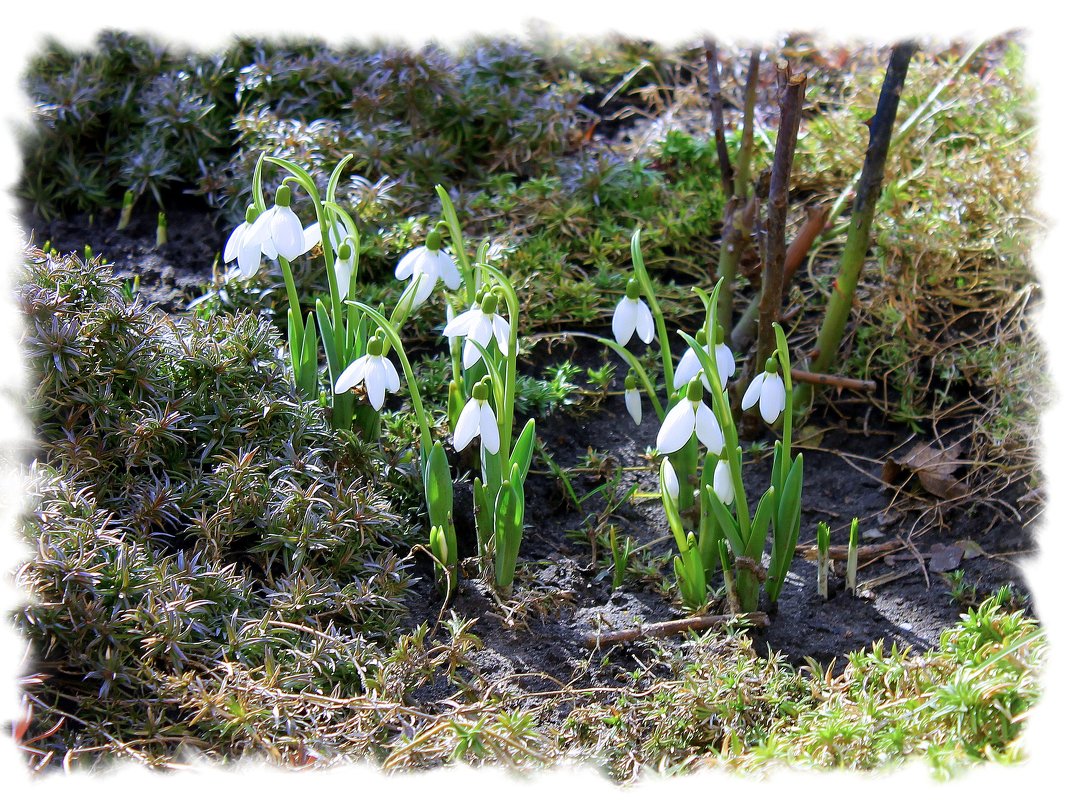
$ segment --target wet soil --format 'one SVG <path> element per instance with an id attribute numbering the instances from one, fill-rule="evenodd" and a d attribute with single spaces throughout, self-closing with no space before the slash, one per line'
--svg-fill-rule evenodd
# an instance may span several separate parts
<path id="1" fill-rule="evenodd" d="M 917 437 L 892 427 L 874 431 L 829 410 L 806 423 L 805 478 L 800 546 L 777 604 L 769 608 L 769 626 L 747 632 L 758 654 L 780 653 L 797 666 L 812 660 L 840 672 L 850 652 L 869 648 L 877 641 L 921 652 L 937 646 L 941 633 L 956 623 L 967 608 L 950 595 L 949 570 L 960 570 L 979 600 L 1010 584 L 1017 604 L 1029 604 L 1017 561 L 1033 549 L 1030 530 L 1022 524 L 1031 510 L 1023 488 L 1011 486 L 994 498 L 979 497 L 949 504 L 904 479 L 894 485 L 885 484 L 880 475 L 888 455 L 913 447 Z M 578 511 L 538 455 L 527 483 L 527 517 L 514 598 L 499 600 L 478 576 L 474 558 L 469 561 L 450 612 L 477 621 L 472 630 L 484 642 L 475 662 L 483 677 L 520 695 L 569 687 L 624 686 L 627 673 L 646 663 L 652 642 L 646 639 L 598 650 L 584 642 L 591 635 L 687 617 L 673 591 L 670 560 L 650 575 L 633 570 L 620 590 L 611 589 L 610 555 L 596 549 L 587 534 L 600 522 L 616 525 L 620 540 L 629 537 L 652 555 L 668 555 L 675 550 L 659 499 L 641 495 L 656 492 L 656 472 L 644 453 L 655 441 L 659 422 L 650 411 L 637 427 L 627 413 L 620 394 L 610 394 L 602 407 L 579 418 L 560 413 L 539 422 L 539 435 L 556 464 L 567 470 L 594 461 L 600 471 L 574 472 L 570 478 L 576 496 L 586 499 Z M 816 562 L 804 552 L 814 545 L 817 522 L 826 520 L 832 528 L 832 546 L 847 546 L 850 520 L 860 518 L 861 544 L 878 553 L 859 560 L 858 594 L 845 591 L 844 561 L 835 561 L 827 600 L 817 595 Z M 770 446 L 746 457 L 748 442 L 743 440 L 745 481 L 751 505 L 767 486 L 771 463 Z M 437 619 L 440 610 L 428 565 L 421 565 L 426 596 L 413 604 L 411 623 Z M 611 358 L 583 345 L 567 355 L 576 363 L 596 366 Z M 462 507 L 458 519 L 462 557 L 475 550 Z M 606 497 L 623 498 L 634 483 L 639 493 L 607 512 Z M 713 601 L 709 613 L 727 613 L 723 598 Z M 615 476 L 621 476 L 614 494 L 605 495 Z M 463 497 L 464 480 L 458 482 L 458 497 Z"/>
<path id="2" fill-rule="evenodd" d="M 757 653 L 779 652 L 798 665 L 810 658 L 841 670 L 845 654 L 881 641 L 922 651 L 937 645 L 941 633 L 956 622 L 965 609 L 950 596 L 947 569 L 959 569 L 979 599 L 1010 583 L 1028 605 L 1017 561 L 1033 550 L 1025 488 L 1010 486 L 993 498 L 979 494 L 948 504 L 911 484 L 885 485 L 880 476 L 887 455 L 917 442 L 909 432 L 874 419 L 860 400 L 827 407 L 806 423 L 805 476 L 800 547 L 767 628 L 749 630 Z M 676 619 L 686 615 L 672 589 L 670 554 L 674 548 L 658 497 L 654 467 L 644 455 L 656 439 L 658 421 L 649 409 L 640 426 L 630 420 L 617 385 L 600 407 L 579 417 L 560 412 L 538 423 L 538 434 L 554 462 L 569 473 L 575 495 L 586 500 L 576 509 L 542 457 L 536 456 L 526 490 L 526 525 L 514 595 L 507 602 L 497 598 L 468 559 L 453 605 L 443 613 L 476 620 L 472 630 L 484 644 L 472 659 L 481 677 L 503 691 L 521 695 L 573 686 L 622 686 L 650 648 L 648 639 L 597 650 L 585 644 L 587 635 Z M 226 238 L 203 209 L 188 204 L 169 211 L 171 242 L 156 249 L 154 216 L 136 215 L 128 230 L 116 232 L 114 216 L 23 223 L 39 246 L 49 240 L 57 250 L 82 252 L 86 243 L 123 277 L 140 276 L 140 292 L 168 312 L 182 312 L 212 279 L 212 265 Z M 830 523 L 833 545 L 845 546 L 852 517 L 861 520 L 862 546 L 883 546 L 883 552 L 860 561 L 858 595 L 845 592 L 839 561 L 826 600 L 816 594 L 816 563 L 801 551 L 812 545 L 818 521 Z M 599 523 L 616 525 L 620 539 L 630 537 L 641 551 L 631 565 L 654 564 L 652 569 L 631 572 L 621 589 L 612 590 L 608 556 L 587 536 Z M 443 612 L 428 563 L 417 561 L 418 589 L 411 602 L 409 623 L 435 622 Z M 616 358 L 586 345 L 566 345 L 549 355 L 541 346 L 524 370 L 537 374 L 543 366 L 569 357 L 576 364 L 595 367 Z M 769 431 L 759 431 L 757 442 L 768 440 L 746 457 L 746 484 L 751 503 L 765 490 L 771 459 Z M 458 532 L 462 557 L 475 553 L 468 478 L 458 480 Z M 451 692 L 444 681 L 416 692 L 425 701 L 440 700 Z M 952 568 L 938 551 L 962 543 L 966 551 Z M 624 497 L 635 483 L 639 492 L 608 511 L 607 499 Z M 709 611 L 725 612 L 720 600 Z"/>
<path id="3" fill-rule="evenodd" d="M 142 296 L 169 313 L 182 312 L 212 281 L 213 262 L 220 256 L 228 234 L 214 224 L 207 206 L 201 202 L 180 197 L 167 203 L 168 242 L 156 247 L 157 216 L 155 210 L 145 207 L 135 211 L 127 228 L 117 231 L 118 211 L 109 210 L 93 215 L 80 214 L 67 219 L 43 220 L 24 214 L 22 225 L 28 242 L 41 248 L 47 243 L 58 252 L 83 254 L 88 243 L 94 254 L 113 266 L 116 275 L 128 281 L 138 277 Z"/>

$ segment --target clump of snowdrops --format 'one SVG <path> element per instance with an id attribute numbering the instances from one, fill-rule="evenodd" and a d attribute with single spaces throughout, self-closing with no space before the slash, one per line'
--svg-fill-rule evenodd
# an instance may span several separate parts
<path id="1" fill-rule="evenodd" d="M 782 432 L 774 447 L 771 483 L 752 509 L 742 479 L 742 453 L 726 384 L 736 371 L 735 358 L 715 317 L 721 283 L 710 293 L 695 289 L 705 308 L 704 326 L 693 334 L 678 331 L 688 348 L 677 364 L 673 361 L 667 329 L 642 258 L 639 231 L 632 237 L 633 276 L 629 279 L 625 296 L 616 306 L 612 323 L 614 339 L 594 338 L 618 353 L 631 367 L 625 381 L 624 403 L 637 424 L 641 421 L 643 391 L 661 423 L 656 442 L 662 502 L 678 551 L 673 564 L 679 592 L 687 608 L 698 609 L 708 605 L 708 586 L 718 570 L 723 574 L 730 606 L 741 612 L 756 610 L 762 584 L 770 601 L 777 600 L 799 536 L 803 455 L 791 455 L 793 391 L 787 342 L 780 326 L 774 325 L 777 348 L 744 392 L 742 410 L 755 409 L 770 426 L 782 419 Z M 661 358 L 664 399 L 659 396 L 655 381 L 626 347 L 635 335 L 646 344 L 656 342 Z M 762 563 L 769 544 L 769 563 L 766 570 Z"/>
<path id="2" fill-rule="evenodd" d="M 425 243 L 406 254 L 396 266 L 395 277 L 409 282 L 390 315 L 354 297 L 359 260 L 359 235 L 355 221 L 334 199 L 347 156 L 335 168 L 322 195 L 309 173 L 286 159 L 263 156 L 253 175 L 253 199 L 244 222 L 231 234 L 224 251 L 224 262 L 236 265 L 227 276 L 252 278 L 265 257 L 279 261 L 290 303 L 287 315 L 289 353 L 297 387 L 309 398 L 322 397 L 335 428 L 357 428 L 369 441 L 379 437 L 379 418 L 387 393 L 398 393 L 402 379 L 390 355 L 392 351 L 400 363 L 418 427 L 418 446 L 430 526 L 429 546 L 444 595 L 450 596 L 456 585 L 457 546 L 453 515 L 453 479 L 443 441 L 435 436 L 436 424 L 427 413 L 400 334 L 413 309 L 431 300 L 440 283 L 460 297 L 461 312 L 446 298 L 444 335 L 448 342 L 453 376 L 448 389 L 448 420 L 453 448 L 459 453 L 477 441 L 473 493 L 479 558 L 485 566 L 493 565 L 494 584 L 503 596 L 511 592 L 523 526 L 525 481 L 535 447 L 535 420 L 529 420 L 513 445 L 519 301 L 508 277 L 487 262 L 488 242 L 484 242 L 472 260 L 465 251 L 463 232 L 447 191 L 437 188 L 444 215 L 429 231 Z M 328 278 L 329 297 L 315 299 L 314 312 L 302 310 L 292 275 L 291 261 L 312 251 L 319 244 Z M 262 192 L 263 164 L 276 165 L 289 173 L 276 193 L 275 204 L 267 209 Z M 315 211 L 316 221 L 306 228 L 291 208 L 291 184 L 305 192 Z M 326 357 L 330 391 L 320 394 L 320 344 Z"/>

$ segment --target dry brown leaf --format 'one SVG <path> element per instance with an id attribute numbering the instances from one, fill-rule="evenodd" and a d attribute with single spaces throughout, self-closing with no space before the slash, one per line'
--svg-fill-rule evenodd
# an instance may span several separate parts
<path id="1" fill-rule="evenodd" d="M 962 449 L 960 442 L 944 450 L 920 442 L 910 450 L 903 459 L 891 455 L 885 463 L 883 470 L 883 480 L 887 483 L 895 483 L 904 471 L 916 477 L 924 488 L 930 493 L 940 498 L 952 499 L 961 497 L 968 493 L 968 487 L 963 481 L 953 478 L 952 474 L 960 465 L 959 457 Z"/>

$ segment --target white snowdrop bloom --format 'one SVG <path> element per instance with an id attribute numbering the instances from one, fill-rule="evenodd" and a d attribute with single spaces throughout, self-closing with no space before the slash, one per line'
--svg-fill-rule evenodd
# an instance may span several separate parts
<path id="1" fill-rule="evenodd" d="M 625 346 L 633 334 L 637 333 L 639 337 L 644 343 L 649 344 L 654 337 L 655 327 L 653 316 L 645 301 L 639 297 L 640 289 L 638 281 L 633 278 L 628 281 L 626 296 L 620 300 L 614 311 L 612 322 L 612 328 L 615 339 L 619 345 Z"/>
<path id="2" fill-rule="evenodd" d="M 400 387 L 400 379 L 396 369 L 390 360 L 382 355 L 383 347 L 382 340 L 374 336 L 368 343 L 366 354 L 357 359 L 344 370 L 337 380 L 335 388 L 336 394 L 342 394 L 363 382 L 370 403 L 377 411 L 382 408 L 386 392 L 396 393 Z"/>
<path id="3" fill-rule="evenodd" d="M 641 395 L 637 387 L 636 379 L 633 372 L 628 374 L 625 380 L 625 384 L 624 399 L 626 408 L 637 425 L 641 424 L 642 412 Z"/>
<path id="4" fill-rule="evenodd" d="M 426 245 L 415 248 L 402 258 L 395 269 L 395 277 L 400 280 L 411 279 L 411 285 L 415 286 L 412 304 L 413 309 L 425 302 L 431 295 L 440 278 L 450 290 L 455 290 L 460 287 L 462 279 L 456 264 L 452 257 L 440 248 L 441 236 L 434 228 L 427 237 Z"/>
<path id="5" fill-rule="evenodd" d="M 672 500 L 678 503 L 679 493 L 679 484 L 677 475 L 671 462 L 668 458 L 662 459 L 662 474 L 664 489 Z"/>
<path id="6" fill-rule="evenodd" d="M 338 287 L 339 296 L 343 301 L 348 297 L 353 274 L 355 258 L 355 245 L 348 237 L 340 246 L 335 254 L 334 269 Z"/>
<path id="7" fill-rule="evenodd" d="M 229 264 L 237 260 L 237 268 L 228 272 L 225 279 L 229 280 L 238 275 L 247 280 L 254 276 L 261 264 L 261 244 L 250 236 L 256 217 L 256 211 L 254 206 L 249 206 L 246 214 L 246 218 L 231 234 L 226 243 L 223 256 L 224 264 Z"/>
<path id="8" fill-rule="evenodd" d="M 759 374 L 754 378 L 743 397 L 741 408 L 747 410 L 758 404 L 762 418 L 770 425 L 775 422 L 785 407 L 786 395 L 783 379 L 775 369 L 775 361 L 774 357 L 768 360 L 765 371 Z"/>
<path id="9" fill-rule="evenodd" d="M 458 451 L 466 447 L 476 435 L 480 437 L 482 446 L 489 453 L 496 454 L 500 446 L 500 439 L 496 417 L 492 408 L 488 401 L 489 391 L 488 384 L 485 379 L 473 387 L 472 395 L 458 417 L 453 437 L 453 448 Z"/>
<path id="10" fill-rule="evenodd" d="M 719 460 L 714 471 L 712 489 L 725 506 L 730 505 L 734 500 L 734 486 L 731 475 L 730 466 L 726 460 Z"/>
<path id="11" fill-rule="evenodd" d="M 340 297 L 343 301 L 348 297 L 356 254 L 356 245 L 341 222 L 335 221 L 333 228 L 328 231 L 328 239 L 334 254 L 334 269 Z M 304 229 L 304 252 L 308 252 L 321 243 L 322 238 L 320 225 L 316 222 Z"/>
<path id="12" fill-rule="evenodd" d="M 695 338 L 703 345 L 706 352 L 714 356 L 721 383 L 725 384 L 736 372 L 736 365 L 734 357 L 729 346 L 722 342 L 711 351 L 706 343 L 704 331 L 700 330 Z M 673 388 L 680 389 L 698 375 L 702 369 L 699 357 L 692 348 L 688 348 L 681 358 L 674 375 Z M 703 384 L 708 391 L 712 391 L 708 378 L 703 373 L 702 378 Z"/>
<path id="13" fill-rule="evenodd" d="M 713 412 L 702 400 L 702 383 L 696 378 L 689 383 L 686 397 L 676 404 L 666 416 L 658 433 L 656 447 L 662 453 L 673 453 L 684 447 L 694 433 L 711 453 L 719 455 L 724 445 L 723 434 Z"/>
<path id="14" fill-rule="evenodd" d="M 491 338 L 496 339 L 498 347 L 502 354 L 508 355 L 510 332 L 509 323 L 500 315 L 496 313 L 498 297 L 494 292 L 487 292 L 480 303 L 476 303 L 472 308 L 449 321 L 442 333 L 448 338 L 462 336 L 466 338 L 462 359 L 464 369 L 469 369 L 482 358 L 482 353 L 471 343 L 475 342 L 484 348 L 488 348 Z"/>
<path id="15" fill-rule="evenodd" d="M 283 257 L 290 261 L 308 251 L 305 245 L 305 230 L 297 216 L 290 207 L 291 190 L 284 183 L 276 193 L 276 203 L 257 218 L 247 235 L 252 238 L 259 244 L 264 254 L 270 258 Z"/>

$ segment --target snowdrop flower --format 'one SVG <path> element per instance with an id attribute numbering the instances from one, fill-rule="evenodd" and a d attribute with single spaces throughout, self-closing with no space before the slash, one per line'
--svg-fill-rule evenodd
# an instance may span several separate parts
<path id="1" fill-rule="evenodd" d="M 714 471 L 712 489 L 717 496 L 725 506 L 730 505 L 734 499 L 734 486 L 731 475 L 730 466 L 727 460 L 719 460 Z"/>
<path id="2" fill-rule="evenodd" d="M 510 332 L 508 321 L 496 313 L 498 297 L 494 292 L 486 292 L 482 299 L 465 312 L 448 322 L 443 332 L 446 337 L 466 336 L 466 340 L 463 352 L 463 369 L 469 369 L 482 358 L 482 353 L 471 343 L 476 342 L 484 348 L 488 348 L 491 338 L 497 339 L 498 347 L 502 354 L 508 355 Z"/>
<path id="3" fill-rule="evenodd" d="M 227 273 L 226 281 L 238 275 L 246 280 L 250 279 L 259 269 L 261 262 L 261 243 L 250 236 L 251 231 L 257 218 L 255 206 L 250 205 L 247 210 L 245 220 L 232 233 L 226 243 L 223 256 L 225 265 L 237 260 L 237 268 L 233 269 Z"/>
<path id="4" fill-rule="evenodd" d="M 624 398 L 626 408 L 637 425 L 641 424 L 642 413 L 641 398 L 640 392 L 637 388 L 637 382 L 633 371 L 626 376 Z"/>
<path id="5" fill-rule="evenodd" d="M 396 393 L 400 386 L 399 374 L 390 360 L 382 355 L 383 349 L 383 340 L 376 336 L 368 341 L 366 354 L 357 359 L 344 370 L 337 380 L 335 388 L 336 394 L 341 394 L 363 382 L 370 403 L 374 409 L 380 410 L 383 405 L 386 391 Z"/>
<path id="6" fill-rule="evenodd" d="M 677 475 L 671 462 L 668 458 L 662 459 L 662 472 L 664 488 L 667 493 L 672 500 L 678 503 L 679 493 L 679 484 Z"/>
<path id="7" fill-rule="evenodd" d="M 412 308 L 416 308 L 428 299 L 440 278 L 451 291 L 460 288 L 462 279 L 456 264 L 451 256 L 441 250 L 441 236 L 435 228 L 427 236 L 426 245 L 415 248 L 402 258 L 395 269 L 395 277 L 401 280 L 412 278 L 411 285 L 415 286 Z"/>
<path id="8" fill-rule="evenodd" d="M 352 276 L 355 257 L 355 244 L 348 234 L 347 230 L 341 222 L 335 221 L 333 228 L 328 230 L 328 240 L 335 254 L 334 267 L 340 297 L 343 301 L 348 297 Z M 322 241 L 320 224 L 316 222 L 304 229 L 304 252 L 308 252 Z"/>
<path id="9" fill-rule="evenodd" d="M 453 438 L 453 446 L 456 451 L 460 451 L 468 445 L 477 434 L 481 438 L 482 447 L 489 453 L 496 454 L 500 446 L 500 441 L 496 417 L 492 408 L 488 401 L 489 393 L 489 384 L 485 378 L 473 387 L 472 395 L 458 417 Z"/>
<path id="10" fill-rule="evenodd" d="M 249 230 L 247 236 L 253 239 L 260 245 L 263 252 L 269 258 L 283 257 L 291 261 L 309 250 L 305 245 L 305 231 L 299 219 L 290 207 L 291 191 L 288 185 L 284 184 L 277 189 L 275 205 L 259 216 Z"/>
<path id="11" fill-rule="evenodd" d="M 719 376 L 722 384 L 726 384 L 727 380 L 735 374 L 736 370 L 735 360 L 730 348 L 722 340 L 711 352 L 707 343 L 704 329 L 697 331 L 696 339 L 704 348 L 706 352 L 714 356 Z M 678 390 L 699 374 L 701 370 L 701 363 L 698 356 L 692 348 L 688 348 L 680 360 L 674 376 L 673 388 Z M 702 382 L 707 390 L 712 391 L 707 377 L 703 373 Z"/>
<path id="12" fill-rule="evenodd" d="M 612 321 L 612 328 L 615 339 L 619 345 L 625 346 L 635 332 L 645 344 L 649 344 L 654 336 L 654 321 L 651 312 L 644 300 L 640 298 L 640 287 L 637 279 L 631 278 L 627 285 L 626 295 L 616 306 Z"/>
<path id="13" fill-rule="evenodd" d="M 775 355 L 767 360 L 765 370 L 754 378 L 743 397 L 741 408 L 746 411 L 757 404 L 763 419 L 770 425 L 775 422 L 785 407 L 786 396 L 784 383 L 776 368 L 777 364 Z"/>
<path id="14" fill-rule="evenodd" d="M 712 453 L 719 455 L 724 446 L 724 436 L 712 411 L 702 400 L 703 391 L 701 381 L 695 377 L 688 386 L 686 397 L 677 403 L 666 416 L 658 433 L 656 447 L 662 453 L 672 453 L 681 449 L 689 442 L 692 435 L 697 434 L 698 438 Z"/>

